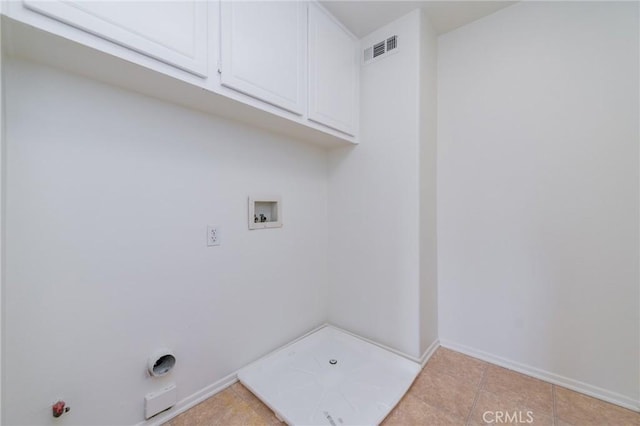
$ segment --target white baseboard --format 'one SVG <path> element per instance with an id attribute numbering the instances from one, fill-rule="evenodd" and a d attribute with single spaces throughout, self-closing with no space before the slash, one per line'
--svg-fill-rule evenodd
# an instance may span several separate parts
<path id="1" fill-rule="evenodd" d="M 385 345 L 373 340 L 366 338 L 335 325 L 328 323 L 326 325 L 334 328 L 343 332 L 366 342 L 372 344 L 395 354 L 420 364 L 422 357 L 419 359 L 415 357 L 393 348 Z"/>
<path id="2" fill-rule="evenodd" d="M 329 326 L 355 337 L 359 339 L 372 344 L 395 354 L 403 357 L 419 364 L 424 367 L 427 362 L 435 352 L 440 345 L 439 339 L 436 339 L 425 351 L 419 358 L 407 354 L 403 352 L 393 348 L 380 343 L 371 339 L 363 337 L 350 331 L 330 323 L 326 323 L 325 326 Z"/>
<path id="3" fill-rule="evenodd" d="M 332 327 L 372 344 L 382 348 L 405 358 L 420 364 L 423 369 L 427 362 L 435 352 L 440 345 L 439 339 L 436 339 L 425 351 L 419 358 L 409 355 L 403 352 L 390 347 L 379 343 L 373 340 L 360 336 L 349 331 L 333 325 L 328 324 Z"/>
<path id="4" fill-rule="evenodd" d="M 450 341 L 445 340 L 441 340 L 440 344 L 444 347 L 488 362 L 499 366 L 525 374 L 541 380 L 573 390 L 634 411 L 640 411 L 640 402 L 624 395 L 601 388 L 534 367 L 523 364 L 492 354 Z"/>
<path id="5" fill-rule="evenodd" d="M 422 368 L 423 368 L 431 357 L 440 346 L 440 342 L 437 338 L 426 350 L 424 354 L 421 357 L 419 362 L 420 362 Z"/>

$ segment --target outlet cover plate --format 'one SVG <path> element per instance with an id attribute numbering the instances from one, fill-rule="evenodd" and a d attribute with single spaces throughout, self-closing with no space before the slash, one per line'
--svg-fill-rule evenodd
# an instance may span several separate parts
<path id="1" fill-rule="evenodd" d="M 159 413 L 168 409 L 175 405 L 177 401 L 177 390 L 175 384 L 171 384 L 158 391 L 150 393 L 145 396 L 145 419 L 148 419 Z"/>
<path id="2" fill-rule="evenodd" d="M 221 244 L 220 241 L 220 236 L 219 227 L 214 225 L 208 225 L 207 228 L 207 246 L 218 246 Z"/>

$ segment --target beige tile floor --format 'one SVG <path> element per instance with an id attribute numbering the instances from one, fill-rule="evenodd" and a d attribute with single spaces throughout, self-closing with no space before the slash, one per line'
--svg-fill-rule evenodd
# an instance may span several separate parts
<path id="1" fill-rule="evenodd" d="M 640 414 L 540 380 L 508 370 L 444 348 L 439 348 L 426 365 L 406 395 L 383 422 L 383 426 L 444 425 L 466 425 L 473 426 L 493 423 L 504 424 L 575 426 L 589 425 L 640 426 Z M 282 425 L 270 410 L 245 388 L 237 383 L 171 420 L 166 426 L 229 426 Z"/>

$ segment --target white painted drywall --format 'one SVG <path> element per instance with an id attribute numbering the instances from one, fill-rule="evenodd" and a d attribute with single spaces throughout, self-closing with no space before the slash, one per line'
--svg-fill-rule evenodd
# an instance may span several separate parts
<path id="1" fill-rule="evenodd" d="M 329 322 L 415 357 L 419 356 L 419 145 L 419 55 L 420 11 L 415 11 L 364 38 L 360 44 L 364 48 L 395 34 L 399 42 L 398 52 L 361 67 L 361 143 L 358 147 L 332 150 L 329 160 Z"/>
<path id="2" fill-rule="evenodd" d="M 63 424 L 134 424 L 142 420 L 144 395 L 174 381 L 181 400 L 326 321 L 327 241 L 327 155 L 325 150 L 30 63 L 11 60 L 6 64 L 6 225 L 3 350 L 3 424 L 53 424 L 50 404 L 62 396 L 72 407 Z M 264 193 L 283 196 L 283 228 L 248 231 L 247 196 Z M 147 358 L 157 347 L 171 347 L 177 358 L 176 368 L 166 378 L 152 379 L 145 374 Z M 206 247 L 206 225 L 220 226 L 221 247 Z"/>
<path id="3" fill-rule="evenodd" d="M 631 404 L 639 400 L 640 336 L 639 252 L 638 229 L 639 209 L 638 2 L 522 2 L 439 38 L 438 213 L 439 329 L 441 339 L 592 386 L 611 398 Z"/>
<path id="4" fill-rule="evenodd" d="M 437 36 L 432 23 L 424 11 L 421 16 L 420 33 L 420 66 L 419 91 L 420 95 L 419 150 L 420 214 L 419 218 L 420 258 L 420 351 L 421 357 L 438 338 L 438 331 L 437 320 L 438 316 L 437 295 L 437 223 L 436 219 L 437 139 Z"/>
<path id="5" fill-rule="evenodd" d="M 0 229 L 4 228 L 4 199 L 1 194 L 4 187 L 4 168 L 5 124 L 4 71 L 4 52 L 0 48 Z M 4 306 L 3 293 L 4 293 L 2 284 L 3 280 L 4 264 L 4 238 L 2 238 L 2 231 L 0 231 L 0 335 L 2 335 L 4 314 L 3 307 Z M 3 357 L 3 351 L 2 338 L 0 337 L 0 423 L 2 420 L 2 411 L 3 385 L 2 375 Z M 2 46 L 2 21 L 0 18 L 0 46 Z"/>

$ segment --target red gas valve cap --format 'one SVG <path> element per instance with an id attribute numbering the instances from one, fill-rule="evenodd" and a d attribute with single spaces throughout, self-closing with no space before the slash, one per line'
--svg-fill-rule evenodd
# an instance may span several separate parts
<path id="1" fill-rule="evenodd" d="M 59 417 L 70 410 L 70 407 L 66 406 L 66 403 L 63 401 L 59 401 L 54 404 L 53 403 L 52 409 L 53 417 L 57 418 Z"/>

